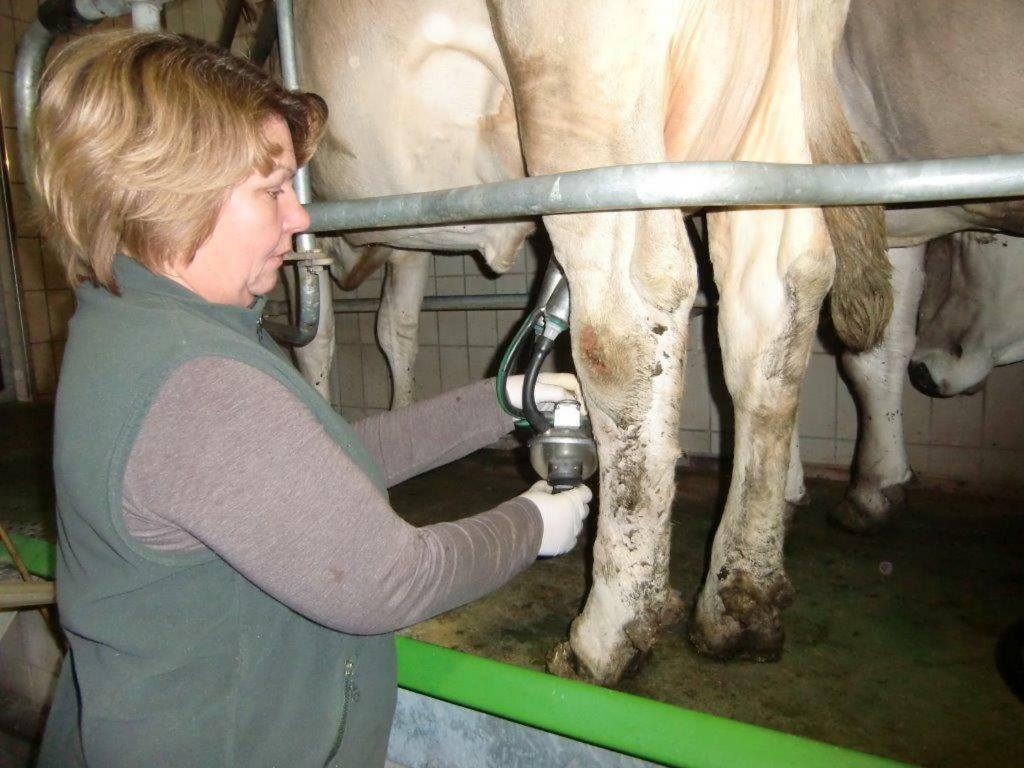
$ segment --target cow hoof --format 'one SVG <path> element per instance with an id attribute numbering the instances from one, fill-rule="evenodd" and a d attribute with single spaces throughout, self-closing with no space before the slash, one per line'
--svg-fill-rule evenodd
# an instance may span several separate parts
<path id="1" fill-rule="evenodd" d="M 588 660 L 577 654 L 569 640 L 558 644 L 549 655 L 547 661 L 547 670 L 551 673 L 564 678 L 578 680 L 604 686 L 614 686 L 623 679 L 640 671 L 650 652 L 638 649 L 627 640 L 612 652 L 609 658 L 595 658 Z"/>
<path id="2" fill-rule="evenodd" d="M 642 668 L 666 629 L 677 623 L 685 613 L 685 602 L 677 591 L 668 589 L 661 604 L 643 611 L 618 631 L 597 627 L 592 619 L 589 623 L 585 613 L 573 621 L 569 641 L 561 643 L 548 655 L 547 670 L 561 677 L 582 680 L 605 686 L 616 685 L 624 678 L 634 675 Z"/>
<path id="3" fill-rule="evenodd" d="M 550 653 L 547 660 L 547 669 L 550 673 L 563 678 L 570 679 L 581 679 L 577 669 L 577 664 L 576 659 L 569 642 L 565 641 L 557 645 Z"/>
<path id="4" fill-rule="evenodd" d="M 781 574 L 767 587 L 759 586 L 750 574 L 740 571 L 734 571 L 723 576 L 717 588 L 708 598 L 708 586 L 698 599 L 689 634 L 690 641 L 699 653 L 721 660 L 742 659 L 763 662 L 778 661 L 781 657 L 786 638 L 779 611 L 792 603 L 795 592 L 788 579 Z"/>
<path id="5" fill-rule="evenodd" d="M 906 507 L 906 488 L 904 484 L 895 484 L 880 489 L 876 488 L 852 487 L 840 504 L 829 512 L 829 520 L 842 529 L 858 534 L 869 535 L 877 533 L 888 525 L 891 519 Z"/>

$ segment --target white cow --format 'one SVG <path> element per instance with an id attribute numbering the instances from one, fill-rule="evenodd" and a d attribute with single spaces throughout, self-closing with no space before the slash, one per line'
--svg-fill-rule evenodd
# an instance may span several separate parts
<path id="1" fill-rule="evenodd" d="M 963 232 L 930 243 L 927 253 L 925 283 L 919 313 L 919 334 L 909 367 L 910 379 L 921 392 L 937 397 L 976 393 L 994 367 L 1016 363 L 1024 359 L 1024 238 L 984 232 Z"/>
<path id="2" fill-rule="evenodd" d="M 525 170 L 510 87 L 483 0 L 453 0 L 383 4 L 359 0 L 310 0 L 295 3 L 300 82 L 324 96 L 331 108 L 329 130 L 311 169 L 314 189 L 320 199 L 354 198 L 442 189 L 524 177 Z M 344 264 L 343 288 L 352 289 L 386 262 L 387 272 L 377 323 L 378 338 L 393 374 L 393 407 L 411 404 L 419 318 L 431 251 L 480 251 L 488 265 L 499 274 L 508 270 L 535 224 L 529 221 L 498 224 L 469 224 L 348 234 L 345 238 L 324 238 L 324 246 Z M 334 317 L 329 315 L 323 343 L 298 355 L 309 378 L 327 380 L 313 372 L 329 369 Z"/>
<path id="3" fill-rule="evenodd" d="M 318 192 L 327 197 L 405 192 L 511 177 L 523 172 L 543 174 L 622 163 L 722 159 L 808 163 L 859 159 L 839 108 L 831 64 L 847 5 L 843 0 L 428 0 L 393 4 L 362 0 L 304 0 L 297 22 L 301 81 L 326 97 L 333 110 L 314 172 Z M 600 507 L 591 593 L 551 666 L 560 672 L 612 683 L 646 654 L 683 606 L 668 584 L 669 532 L 688 313 L 696 290 L 695 266 L 680 210 L 545 216 L 546 228 L 571 287 L 573 352 L 595 429 L 601 462 Z M 719 322 L 727 380 L 736 410 L 736 456 L 729 495 L 691 632 L 700 649 L 720 656 L 777 657 L 784 639 L 778 612 L 792 597 L 782 560 L 785 511 L 802 493 L 798 472 L 788 476 L 796 406 L 820 306 L 831 287 L 835 322 L 843 338 L 862 348 L 876 340 L 889 317 L 889 285 L 878 209 L 783 208 L 721 211 L 708 216 L 711 250 L 720 296 Z M 441 228 L 467 248 L 479 237 L 493 267 L 506 266 L 529 224 Z M 348 239 L 357 246 L 378 243 L 403 250 L 444 248 L 429 228 L 413 232 L 363 233 Z M 448 125 L 462 132 L 457 142 L 445 139 Z"/>
<path id="4" fill-rule="evenodd" d="M 903 433 L 902 412 L 904 374 L 913 355 L 912 376 L 928 394 L 950 394 L 979 385 L 993 365 L 1020 360 L 1024 324 L 1021 305 L 1013 291 L 1024 273 L 1024 262 L 1013 262 L 998 241 L 967 233 L 952 243 L 957 252 L 946 302 L 924 307 L 920 320 L 922 335 L 915 353 L 918 307 L 925 278 L 926 242 L 952 232 L 976 229 L 996 229 L 1024 235 L 1024 200 L 931 207 L 903 207 L 885 212 L 895 299 L 891 323 L 880 346 L 865 354 L 845 353 L 842 358 L 860 408 L 860 430 L 851 486 L 832 518 L 852 531 L 869 532 L 881 527 L 905 501 L 905 488 L 912 476 Z M 1019 54 L 1024 28 L 1024 4 L 1014 0 L 995 0 L 980 6 L 970 0 L 953 0 L 940 4 L 924 0 L 854 0 L 837 58 L 841 98 L 852 129 L 871 160 L 883 161 L 1022 152 L 1024 142 L 1024 59 Z"/>

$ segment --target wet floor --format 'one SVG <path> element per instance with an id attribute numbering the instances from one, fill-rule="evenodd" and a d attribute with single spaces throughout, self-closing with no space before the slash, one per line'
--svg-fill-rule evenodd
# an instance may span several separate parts
<path id="1" fill-rule="evenodd" d="M 695 655 L 681 626 L 668 633 L 643 670 L 620 687 L 630 693 L 918 764 L 933 766 L 1024 766 L 1024 704 L 1012 694 L 997 672 L 996 649 L 1000 636 L 1024 617 L 1024 509 L 1022 503 L 915 490 L 909 511 L 890 530 L 874 538 L 853 537 L 826 525 L 826 511 L 841 498 L 840 483 L 811 481 L 812 505 L 799 509 L 787 546 L 787 568 L 798 598 L 784 614 L 788 644 L 780 663 L 719 663 Z M 539 562 L 492 596 L 412 628 L 407 634 L 452 648 L 535 669 L 543 669 L 547 652 L 563 638 L 586 593 L 586 566 L 583 547 L 570 555 Z M 453 519 L 488 508 L 524 490 L 531 481 L 528 470 L 508 452 L 486 451 L 413 480 L 392 491 L 395 508 L 415 525 Z M 0 520 L 32 528 L 51 506 L 47 411 L 3 406 L 0 419 Z M 689 600 L 697 592 L 702 573 L 705 549 L 723 491 L 719 476 L 681 471 L 673 517 L 672 584 Z"/>

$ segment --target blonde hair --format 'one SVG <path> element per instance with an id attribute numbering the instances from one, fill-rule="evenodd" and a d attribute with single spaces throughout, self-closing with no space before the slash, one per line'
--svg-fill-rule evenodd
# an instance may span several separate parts
<path id="1" fill-rule="evenodd" d="M 33 174 L 43 204 L 41 214 L 44 233 L 54 241 L 72 287 L 88 280 L 118 294 L 113 272 L 114 254 L 120 250 L 153 271 L 182 258 L 189 260 L 210 234 L 230 189 L 255 170 L 267 175 L 283 149 L 264 137 L 265 122 L 279 116 L 289 128 L 298 164 L 304 164 L 314 151 L 328 113 L 322 98 L 312 93 L 289 92 L 253 64 L 203 42 L 170 34 L 119 30 L 85 36 L 67 45 L 47 68 L 41 83 L 36 126 L 38 160 Z"/>

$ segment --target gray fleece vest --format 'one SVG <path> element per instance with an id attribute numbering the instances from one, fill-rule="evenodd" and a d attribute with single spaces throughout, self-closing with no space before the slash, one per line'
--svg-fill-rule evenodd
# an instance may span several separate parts
<path id="1" fill-rule="evenodd" d="M 386 494 L 379 472 L 351 429 L 297 373 L 259 324 L 262 301 L 248 309 L 212 304 L 120 255 L 115 270 L 121 297 L 88 285 L 79 289 L 63 362 L 56 403 L 54 462 L 58 514 L 57 592 L 61 621 L 70 645 L 45 733 L 39 766 L 145 767 L 382 766 L 396 697 L 394 635 L 351 636 L 317 625 L 261 591 L 211 551 L 161 552 L 134 541 L 124 528 L 121 487 L 127 460 L 147 410 L 170 373 L 190 358 L 214 355 L 239 360 L 275 378 L 305 403 L 327 431 Z M 280 509 L 283 523 L 291 512 Z"/>

